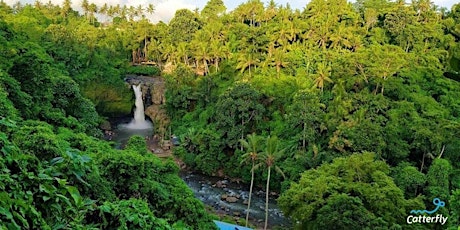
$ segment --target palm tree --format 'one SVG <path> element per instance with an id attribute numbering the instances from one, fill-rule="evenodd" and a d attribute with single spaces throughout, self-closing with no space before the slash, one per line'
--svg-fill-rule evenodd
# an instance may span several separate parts
<path id="1" fill-rule="evenodd" d="M 141 4 L 140 5 L 139 4 L 135 10 L 136 14 L 136 16 L 140 17 L 139 16 L 143 19 L 145 18 L 145 13 L 144 15 L 145 10 Z"/>
<path id="2" fill-rule="evenodd" d="M 116 15 L 121 17 L 122 13 L 122 6 L 121 8 L 120 4 L 118 4 L 114 6 L 113 11 L 114 12 L 113 16 L 114 16 Z"/>
<path id="3" fill-rule="evenodd" d="M 293 21 L 289 21 L 288 26 L 289 24 L 289 34 L 290 32 L 289 38 L 291 42 L 295 42 L 296 41 L 298 36 L 302 33 L 302 31 L 299 27 L 302 23 L 303 22 L 299 19 L 295 18 Z"/>
<path id="4" fill-rule="evenodd" d="M 134 21 L 134 19 L 137 15 L 138 14 L 137 10 L 134 6 L 130 6 L 128 9 L 128 17 L 130 21 Z"/>
<path id="5" fill-rule="evenodd" d="M 96 19 L 94 15 L 98 13 L 98 8 L 96 4 L 95 3 L 91 3 L 88 7 L 88 15 L 90 24 L 94 23 Z"/>
<path id="6" fill-rule="evenodd" d="M 249 77 L 251 77 L 251 66 L 256 66 L 256 65 L 259 61 L 259 59 L 255 58 L 253 53 L 251 52 L 245 52 L 241 54 L 240 55 L 238 59 L 237 68 L 238 70 L 239 68 L 242 74 L 247 68 L 249 71 Z"/>
<path id="7" fill-rule="evenodd" d="M 187 43 L 185 42 L 179 42 L 178 46 L 177 47 L 177 54 L 183 61 L 185 65 L 186 65 L 190 64 L 188 62 L 189 57 L 188 56 L 188 50 Z"/>
<path id="8" fill-rule="evenodd" d="M 318 68 L 316 73 L 316 77 L 314 81 L 314 86 L 321 89 L 321 92 L 323 92 L 324 86 L 326 81 L 327 82 L 331 83 L 333 82 L 330 78 L 331 67 L 326 64 L 322 62 L 318 64 Z"/>
<path id="9" fill-rule="evenodd" d="M 83 0 L 81 4 L 81 6 L 84 12 L 85 16 L 89 15 L 88 14 L 89 8 L 89 4 L 88 0 Z"/>
<path id="10" fill-rule="evenodd" d="M 286 51 L 279 48 L 275 48 L 274 52 L 270 65 L 277 67 L 276 68 L 277 76 L 279 79 L 281 68 L 287 67 L 286 66 L 290 63 L 286 61 L 285 62 L 286 57 L 285 52 Z"/>
<path id="11" fill-rule="evenodd" d="M 259 152 L 261 137 L 256 135 L 255 133 L 251 134 L 247 134 L 247 141 L 243 139 L 240 140 L 240 141 L 242 145 L 248 152 L 242 155 L 242 159 L 241 163 L 248 162 L 249 160 L 252 164 L 251 171 L 251 179 L 249 195 L 248 200 L 248 205 L 246 215 L 246 228 L 248 225 L 249 214 L 250 212 L 251 198 L 253 186 L 254 178 L 254 170 L 260 166 L 260 163 L 256 164 L 259 159 Z"/>
<path id="12" fill-rule="evenodd" d="M 40 10 L 43 8 L 43 4 L 38 0 L 35 0 L 34 4 L 34 8 Z"/>
<path id="13" fill-rule="evenodd" d="M 155 9 L 154 5 L 152 4 L 148 4 L 146 11 L 148 14 L 152 15 L 154 13 Z"/>
<path id="14" fill-rule="evenodd" d="M 290 36 L 286 23 L 281 23 L 281 22 L 273 29 L 275 30 L 273 34 L 271 35 L 270 40 L 275 42 L 283 46 L 288 44 L 289 36 Z"/>
<path id="15" fill-rule="evenodd" d="M 129 10 L 127 6 L 128 5 L 124 5 L 120 8 L 119 12 L 120 12 L 119 14 L 122 19 L 126 19 L 126 17 L 128 14 Z"/>
<path id="16" fill-rule="evenodd" d="M 159 41 L 155 39 L 152 39 L 148 44 L 148 55 L 152 57 L 160 68 L 161 70 L 162 64 L 161 57 L 162 51 L 161 46 Z"/>
<path id="17" fill-rule="evenodd" d="M 62 8 L 61 7 L 61 12 L 60 12 L 62 17 L 65 18 L 66 18 L 72 9 L 71 6 L 71 1 L 69 0 L 64 0 Z M 41 2 L 37 0 L 36 3 L 36 4 Z M 39 7 L 38 9 L 40 9 Z"/>
<path id="18" fill-rule="evenodd" d="M 261 157 L 267 168 L 268 172 L 267 176 L 266 191 L 265 217 L 265 220 L 264 229 L 267 229 L 268 221 L 268 210 L 269 192 L 269 188 L 271 172 L 271 168 L 274 167 L 275 171 L 276 171 L 281 174 L 284 178 L 285 176 L 281 169 L 277 166 L 275 164 L 281 157 L 286 149 L 279 149 L 279 139 L 275 136 L 269 136 L 266 140 L 266 144 L 264 152 L 262 153 L 262 157 Z"/>
<path id="19" fill-rule="evenodd" d="M 195 50 L 195 58 L 197 62 L 197 69 L 199 65 L 199 61 L 203 61 L 202 62 L 204 66 L 204 74 L 206 75 L 209 71 L 207 61 L 211 59 L 210 55 L 209 54 L 209 47 L 207 43 L 203 42 L 199 42 L 199 43 Z"/>
<path id="20" fill-rule="evenodd" d="M 262 20 L 265 23 L 270 21 L 271 20 L 276 16 L 278 11 L 278 7 L 274 0 L 270 0 L 266 9 L 263 13 L 261 22 Z"/>
<path id="21" fill-rule="evenodd" d="M 352 43 L 347 39 L 350 37 L 351 37 L 350 30 L 351 29 L 347 27 L 343 24 L 340 24 L 337 28 L 335 32 L 330 36 L 330 41 L 332 42 L 331 47 L 331 48 L 342 49 L 346 48 L 350 48 L 352 47 Z"/>
<path id="22" fill-rule="evenodd" d="M 215 71 L 217 72 L 219 69 L 219 61 L 224 58 L 224 57 L 228 51 L 228 47 L 224 45 L 218 40 L 212 40 L 210 44 L 210 51 L 212 58 L 214 61 Z"/>
<path id="23" fill-rule="evenodd" d="M 99 13 L 102 14 L 102 15 L 107 16 L 109 8 L 109 7 L 107 3 L 104 3 L 102 7 L 99 9 Z M 106 21 L 107 21 L 107 17 L 106 17 Z"/>
<path id="24" fill-rule="evenodd" d="M 18 2 L 14 3 L 12 9 L 13 7 L 14 13 L 17 13 L 23 9 L 23 6 L 21 2 L 20 1 L 16 1 Z"/>
<path id="25" fill-rule="evenodd" d="M 177 64 L 177 58 L 178 60 L 177 52 L 177 48 L 173 44 L 169 44 L 164 43 L 160 44 L 162 45 L 163 54 L 162 56 L 164 60 L 165 58 L 167 62 L 170 62 L 175 65 Z"/>

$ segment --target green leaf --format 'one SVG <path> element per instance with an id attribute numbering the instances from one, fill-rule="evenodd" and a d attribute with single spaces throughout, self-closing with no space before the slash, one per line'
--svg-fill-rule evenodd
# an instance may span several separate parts
<path id="1" fill-rule="evenodd" d="M 67 184 L 67 180 L 65 179 L 61 179 L 56 177 L 54 178 L 58 181 L 59 185 L 64 186 Z"/>
<path id="2" fill-rule="evenodd" d="M 53 186 L 48 184 L 40 184 L 39 187 L 39 191 L 41 192 L 45 192 L 49 194 L 51 194 L 55 192 L 56 190 L 57 189 Z"/>
<path id="3" fill-rule="evenodd" d="M 61 198 L 61 200 L 65 202 L 68 206 L 72 206 L 72 205 L 69 200 L 68 198 L 61 194 L 57 194 L 55 195 L 59 198 Z"/>
<path id="4" fill-rule="evenodd" d="M 66 186 L 67 191 L 69 192 L 72 197 L 74 201 L 77 206 L 80 206 L 82 202 L 82 198 L 79 192 L 75 187 L 71 186 Z"/>
<path id="5" fill-rule="evenodd" d="M 101 207 L 100 205 L 100 210 L 107 213 L 111 213 L 111 209 L 109 205 L 102 205 Z"/>
<path id="6" fill-rule="evenodd" d="M 38 176 L 40 179 L 50 180 L 54 179 L 48 175 L 49 174 L 39 173 Z"/>
<path id="7" fill-rule="evenodd" d="M 13 217 L 11 213 L 8 209 L 1 207 L 0 208 L 0 214 L 6 216 L 6 218 L 11 220 Z"/>
<path id="8" fill-rule="evenodd" d="M 62 157 L 55 157 L 57 158 L 53 158 L 50 162 L 50 165 L 54 165 L 62 163 L 64 160 L 64 158 Z"/>
<path id="9" fill-rule="evenodd" d="M 81 176 L 75 172 L 73 172 L 73 173 L 77 179 L 79 181 L 87 186 L 91 187 L 90 186 L 90 184 L 83 180 Z"/>
<path id="10" fill-rule="evenodd" d="M 90 162 L 91 160 L 92 159 L 88 156 L 86 155 L 82 155 L 84 156 L 81 156 L 81 162 L 86 163 Z"/>
<path id="11" fill-rule="evenodd" d="M 21 215 L 17 212 L 13 212 L 13 216 L 14 214 L 15 219 L 19 219 L 22 224 L 24 227 L 24 228 L 28 229 L 29 227 L 28 221 L 23 217 L 24 214 Z M 17 226 L 16 222 L 13 219 L 14 224 Z M 18 226 L 19 228 L 17 229 L 22 229 Z"/>

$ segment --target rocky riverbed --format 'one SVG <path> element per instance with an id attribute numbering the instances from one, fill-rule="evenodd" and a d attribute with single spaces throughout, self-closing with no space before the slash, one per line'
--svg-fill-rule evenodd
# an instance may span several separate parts
<path id="1" fill-rule="evenodd" d="M 241 218 L 245 219 L 249 192 L 249 186 L 244 184 L 233 182 L 229 180 L 216 177 L 212 177 L 188 172 L 181 172 L 181 177 L 193 191 L 196 197 L 209 206 L 213 207 L 217 213 L 225 214 L 233 216 L 237 219 Z M 265 218 L 265 192 L 257 189 L 255 189 L 251 199 L 250 221 L 253 225 L 262 226 Z M 290 226 L 289 220 L 283 216 L 282 212 L 277 207 L 276 202 L 277 194 L 275 193 L 270 194 L 269 209 L 269 226 L 273 227 L 277 226 L 282 228 L 286 228 Z"/>

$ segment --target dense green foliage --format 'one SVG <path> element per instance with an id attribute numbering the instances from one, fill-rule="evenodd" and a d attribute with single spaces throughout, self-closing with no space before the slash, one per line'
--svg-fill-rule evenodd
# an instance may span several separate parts
<path id="1" fill-rule="evenodd" d="M 135 136 L 130 139 L 125 150 L 116 150 L 108 143 L 99 139 L 101 132 L 98 127 L 102 120 L 96 111 L 110 112 L 114 105 L 103 105 L 104 101 L 120 97 L 120 103 L 126 100 L 129 104 L 128 114 L 132 103 L 131 93 L 123 83 L 121 74 L 130 70 L 122 66 L 128 59 L 115 56 L 123 54 L 123 50 L 112 50 L 88 39 L 83 33 L 89 32 L 100 33 L 98 29 L 76 13 L 61 15 L 57 6 L 43 8 L 27 6 L 20 9 L 10 8 L 2 3 L 0 7 L 0 208 L 0 229 L 216 229 L 204 206 L 178 176 L 179 169 L 172 160 L 162 161 L 148 151 L 144 137 Z M 123 108 L 117 107 L 115 113 L 124 113 Z M 141 71 L 155 72 L 155 68 L 148 68 Z M 76 33 L 68 33 L 69 28 L 74 28 Z M 96 104 L 89 100 L 84 96 L 89 96 Z"/>
<path id="2" fill-rule="evenodd" d="M 2 190 L 1 195 L 0 226 L 9 229 L 31 228 L 48 229 L 61 228 L 84 229 L 92 228 L 149 229 L 172 229 L 173 224 L 193 229 L 213 229 L 214 225 L 200 201 L 194 198 L 192 193 L 178 176 L 178 168 L 172 161 L 162 162 L 155 156 L 146 152 L 145 144 L 135 140 L 143 137 L 133 137 L 130 141 L 130 148 L 126 150 L 115 150 L 107 144 L 82 133 L 77 133 L 65 128 L 53 129 L 53 127 L 43 122 L 29 120 L 16 123 L 2 118 L 0 128 L 5 131 L 0 136 L 2 154 L 0 164 L 2 169 L 0 186 Z M 25 135 L 33 129 L 35 134 Z"/>
<path id="3" fill-rule="evenodd" d="M 338 226 L 342 229 L 392 229 L 399 225 L 404 225 L 406 221 L 404 217 L 410 209 L 424 209 L 421 199 L 405 200 L 402 192 L 388 175 L 389 167 L 383 161 L 374 161 L 374 155 L 369 153 L 355 154 L 347 158 L 336 158 L 331 164 L 324 164 L 316 169 L 303 173 L 299 183 L 294 183 L 279 199 L 281 207 L 287 215 L 292 216 L 294 221 L 298 221 L 302 229 L 330 229 Z"/>
<path id="4" fill-rule="evenodd" d="M 152 66 L 131 66 L 125 71 L 129 74 L 139 75 L 152 76 L 156 76 L 160 74 L 160 72 L 159 68 Z"/>
<path id="5" fill-rule="evenodd" d="M 156 62 L 171 63 L 175 67 L 167 79 L 167 109 L 172 119 L 172 131 L 182 138 L 182 144 L 175 151 L 189 166 L 206 174 L 222 174 L 252 182 L 251 164 L 239 165 L 251 150 L 244 149 L 240 141 L 253 132 L 262 137 L 278 136 L 284 153 L 275 160 L 281 173 L 269 174 L 269 169 L 262 158 L 253 164 L 264 163 L 255 170 L 254 185 L 260 187 L 271 177 L 270 188 L 288 194 L 284 199 L 305 195 L 302 189 L 312 189 L 310 183 L 302 183 L 301 174 L 308 174 L 339 157 L 344 157 L 343 167 L 348 168 L 357 153 L 372 152 L 377 161 L 387 164 L 375 172 L 366 172 L 374 178 L 357 184 L 352 190 L 364 190 L 374 183 L 380 183 L 388 198 L 398 203 L 378 204 L 389 208 L 369 207 L 367 194 L 357 192 L 349 194 L 350 187 L 337 188 L 328 183 L 324 188 L 335 189 L 331 198 L 320 203 L 316 198 L 297 202 L 296 209 L 283 208 L 287 215 L 304 225 L 308 222 L 312 228 L 329 228 L 338 225 L 345 229 L 371 227 L 392 228 L 407 227 L 404 218 L 412 208 L 431 207 L 433 198 L 438 197 L 447 202 L 441 214 L 449 216 L 448 226 L 454 227 L 460 223 L 455 209 L 460 181 L 458 175 L 459 170 L 460 88 L 458 68 L 459 30 L 459 5 L 455 5 L 451 11 L 440 9 L 426 1 L 415 1 L 408 5 L 398 1 L 358 1 L 352 4 L 343 0 L 313 0 L 301 11 L 278 5 L 273 1 L 265 5 L 259 0 L 248 0 L 229 13 L 211 14 L 209 10 L 225 8 L 221 1 L 210 1 L 202 12 L 178 12 L 168 25 L 160 23 L 153 26 L 161 35 L 151 34 L 156 46 L 149 49 L 164 55 L 157 55 Z M 343 214 L 336 223 L 326 221 L 327 212 L 338 213 L 349 207 L 351 212 Z M 363 213 L 365 219 L 354 220 L 355 213 Z M 314 206 L 319 213 L 311 214 L 305 213 Z M 337 178 L 348 184 L 348 180 L 340 174 Z M 292 181 L 300 183 L 298 190 L 293 188 Z M 262 151 L 268 147 L 261 144 L 258 150 Z"/>
<path id="6" fill-rule="evenodd" d="M 128 67 L 127 63 L 155 62 L 167 75 L 166 108 L 171 119 L 170 130 L 182 139 L 175 152 L 190 167 L 206 174 L 223 174 L 281 193 L 280 204 L 286 215 L 298 223 L 298 228 L 435 228 L 430 225 L 406 225 L 405 218 L 411 209 L 431 208 L 434 196 L 447 203 L 439 212 L 449 218 L 446 228 L 454 228 L 460 224 L 460 143 L 458 139 L 460 128 L 460 4 L 450 10 L 440 9 L 428 1 L 414 1 L 407 5 L 403 1 L 361 0 L 351 3 L 344 0 L 311 0 L 302 11 L 278 5 L 272 0 L 266 6 L 260 0 L 248 0 L 229 13 L 221 0 L 210 0 L 202 11 L 178 10 L 169 24 L 148 22 L 144 13 L 152 13 L 153 7 L 99 6 L 82 1 L 83 16 L 71 9 L 67 1 L 61 6 L 48 5 L 0 6 L 0 113 L 7 118 L 2 120 L 3 166 L 8 189 L 2 204 L 2 218 L 13 226 L 64 224 L 75 229 L 81 226 L 135 228 L 151 227 L 166 228 L 170 224 L 207 228 L 208 220 L 201 206 L 182 185 L 170 184 L 177 180 L 177 168 L 169 163 L 163 163 L 146 153 L 142 138 L 133 138 L 123 152 L 116 151 L 86 135 L 97 136 L 98 111 L 105 115 L 130 113 L 132 94 L 122 81 L 124 73 L 156 74 L 156 67 Z M 276 139 L 276 145 L 265 142 L 256 148 L 261 157 L 248 161 L 250 150 L 241 139 L 254 132 L 262 140 Z M 43 207 L 51 200 L 57 204 L 50 210 Z M 64 165 L 72 165 L 73 172 L 61 171 Z M 24 189 L 12 182 L 25 179 Z M 49 215 L 51 211 L 62 213 L 59 218 Z M 139 215 L 156 223 L 138 220 Z M 16 193 L 20 203 L 10 197 Z M 130 215 L 131 210 L 138 210 L 138 214 Z"/>

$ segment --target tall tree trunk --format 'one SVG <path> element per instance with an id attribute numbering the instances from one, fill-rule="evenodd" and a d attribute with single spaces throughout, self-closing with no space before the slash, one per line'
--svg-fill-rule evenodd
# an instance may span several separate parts
<path id="1" fill-rule="evenodd" d="M 249 65 L 249 77 L 251 77 L 251 65 Z"/>
<path id="2" fill-rule="evenodd" d="M 278 79 L 280 76 L 280 68 L 282 68 L 278 65 L 276 65 L 277 77 Z"/>
<path id="3" fill-rule="evenodd" d="M 217 57 L 215 60 L 216 73 L 217 71 L 218 73 L 219 67 L 219 61 Z"/>
<path id="4" fill-rule="evenodd" d="M 148 61 L 148 51 L 147 42 L 146 33 L 144 36 L 144 61 Z"/>
<path id="5" fill-rule="evenodd" d="M 376 95 L 378 91 L 380 84 L 378 81 L 375 89 L 373 93 L 375 94 L 373 95 Z"/>
<path id="6" fill-rule="evenodd" d="M 132 50 L 132 56 L 133 64 L 135 64 L 136 60 L 136 51 L 134 50 Z"/>
<path id="7" fill-rule="evenodd" d="M 137 57 L 138 63 L 139 65 L 142 61 L 142 53 L 141 48 L 138 48 L 137 53 Z"/>
<path id="8" fill-rule="evenodd" d="M 268 208 L 269 194 L 269 190 L 270 176 L 271 168 L 269 165 L 268 170 L 268 172 L 266 188 L 266 196 L 265 213 L 265 221 L 264 230 L 268 229 L 267 228 L 268 222 Z"/>
<path id="9" fill-rule="evenodd" d="M 205 74 L 206 76 L 208 72 L 209 72 L 207 63 L 206 59 L 203 59 L 203 62 L 205 66 Z"/>
<path id="10" fill-rule="evenodd" d="M 250 212 L 251 198 L 253 186 L 254 176 L 254 170 L 255 164 L 254 159 L 252 162 L 251 175 L 250 192 L 249 190 L 248 206 L 246 216 L 246 223 L 245 225 L 247 228 L 248 224 L 249 214 Z"/>
<path id="11" fill-rule="evenodd" d="M 425 159 L 425 154 L 423 154 L 422 161 L 420 168 L 420 172 L 424 171 L 423 170 Z"/>

